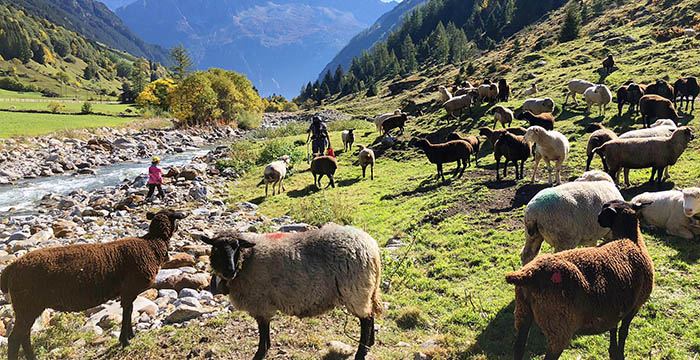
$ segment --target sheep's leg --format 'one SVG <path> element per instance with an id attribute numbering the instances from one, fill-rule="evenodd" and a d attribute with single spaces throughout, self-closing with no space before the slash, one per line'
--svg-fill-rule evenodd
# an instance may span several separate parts
<path id="1" fill-rule="evenodd" d="M 371 171 L 371 180 L 373 180 L 373 172 L 374 164 L 372 164 L 370 165 Z"/>
<path id="2" fill-rule="evenodd" d="M 366 165 L 364 166 L 362 166 L 362 174 L 363 180 L 366 176 Z"/>
<path id="3" fill-rule="evenodd" d="M 520 171 L 520 179 L 523 179 L 524 177 L 524 168 L 525 160 L 521 160 Z M 516 162 L 516 172 L 517 170 L 517 160 Z"/>
<path id="4" fill-rule="evenodd" d="M 606 173 L 608 172 L 608 168 L 605 158 L 602 154 L 599 154 L 600 157 L 603 165 L 604 170 Z"/>
<path id="5" fill-rule="evenodd" d="M 133 302 L 136 298 L 126 298 L 122 297 L 122 301 L 121 301 L 123 309 L 122 324 L 119 340 L 121 345 L 125 347 L 129 345 L 129 340 L 135 336 L 133 332 L 132 323 L 131 319 L 133 310 Z"/>
<path id="6" fill-rule="evenodd" d="M 586 169 L 586 171 L 589 171 L 590 169 L 590 165 L 592 161 L 594 154 L 592 153 L 587 156 Z"/>
<path id="7" fill-rule="evenodd" d="M 624 359 L 624 350 L 626 339 L 628 335 L 630 323 L 636 314 L 638 310 L 635 310 L 622 320 L 620 328 L 618 337 L 617 352 L 617 359 Z"/>
<path id="8" fill-rule="evenodd" d="M 329 185 L 325 188 L 331 187 L 335 188 L 334 179 L 333 175 L 327 175 L 327 176 L 329 179 Z"/>
<path id="9" fill-rule="evenodd" d="M 282 190 L 286 192 L 286 188 L 283 183 L 283 180 L 280 180 L 280 185 L 282 188 Z"/>
<path id="10" fill-rule="evenodd" d="M 670 166 L 666 166 L 664 170 L 664 179 L 666 179 L 670 178 L 669 171 Z"/>
<path id="11" fill-rule="evenodd" d="M 531 183 L 535 183 L 538 165 L 541 159 L 541 155 L 537 154 L 535 156 L 535 161 L 533 173 Z M 550 184 L 551 182 L 551 177 L 550 179 Z"/>
<path id="12" fill-rule="evenodd" d="M 578 103 L 576 99 L 576 94 L 575 92 L 571 92 L 571 95 L 575 105 L 578 105 Z"/>
<path id="13" fill-rule="evenodd" d="M 524 356 L 525 349 L 531 326 L 533 319 L 532 310 L 528 307 L 524 310 L 524 314 L 518 311 L 520 306 L 520 302 L 516 302 L 516 329 L 518 331 L 516 340 L 515 341 L 513 349 L 514 356 L 513 359 L 518 360 L 522 360 Z M 516 291 L 516 297 L 518 296 Z M 526 307 L 524 304 L 522 307 Z M 523 315 L 521 316 L 517 316 L 518 315 Z"/>
<path id="14" fill-rule="evenodd" d="M 36 358 L 30 342 L 31 332 L 31 328 L 35 319 L 41 314 L 33 316 L 29 315 L 22 316 L 21 312 L 15 311 L 17 317 L 11 333 L 8 338 L 8 360 L 17 360 L 19 356 L 19 350 L 21 345 L 24 349 L 25 355 L 28 360 L 35 360 Z"/>
<path id="15" fill-rule="evenodd" d="M 463 165 L 461 170 L 459 174 L 460 179 L 463 175 L 467 167 L 468 159 L 469 159 L 469 155 L 467 155 L 466 160 L 465 162 L 465 159 L 462 159 L 462 165 Z"/>
<path id="16" fill-rule="evenodd" d="M 371 317 L 367 319 L 360 319 L 361 333 L 360 337 L 359 346 L 354 360 L 364 360 L 366 355 L 368 352 L 371 345 L 372 335 L 371 333 L 374 332 L 374 319 Z"/>
<path id="17" fill-rule="evenodd" d="M 663 176 L 664 168 L 662 167 L 658 168 L 656 168 L 657 174 L 657 189 L 659 189 L 661 185 L 663 180 Z"/>
<path id="18" fill-rule="evenodd" d="M 504 178 L 507 177 L 507 173 L 508 165 L 509 161 L 507 157 L 504 162 L 504 167 L 503 174 Z"/>
<path id="19" fill-rule="evenodd" d="M 548 173 L 548 183 L 551 187 L 552 183 L 552 169 L 551 162 L 548 160 L 545 161 L 545 162 Z"/>
<path id="20" fill-rule="evenodd" d="M 610 330 L 609 334 L 610 338 L 609 349 L 609 355 L 611 360 L 613 360 L 617 359 L 618 348 L 617 339 L 617 323 L 614 328 Z"/>
<path id="21" fill-rule="evenodd" d="M 496 158 L 496 167 L 497 181 L 500 181 L 500 175 L 499 168 L 500 162 L 500 158 Z"/>
<path id="22" fill-rule="evenodd" d="M 443 182 L 445 182 L 444 173 L 442 163 L 438 163 L 440 164 L 437 164 L 438 172 L 438 178 L 441 178 Z"/>
<path id="23" fill-rule="evenodd" d="M 256 320 L 258 325 L 259 335 L 259 342 L 258 349 L 253 359 L 254 360 L 260 360 L 264 359 L 271 345 L 270 336 L 270 325 L 269 320 L 258 318 Z"/>
<path id="24" fill-rule="evenodd" d="M 627 187 L 631 186 L 629 179 L 629 175 L 630 169 L 628 168 L 624 168 L 624 176 L 625 184 Z"/>
<path id="25" fill-rule="evenodd" d="M 265 186 L 265 195 L 267 198 L 268 194 L 268 185 L 270 184 L 266 183 Z"/>

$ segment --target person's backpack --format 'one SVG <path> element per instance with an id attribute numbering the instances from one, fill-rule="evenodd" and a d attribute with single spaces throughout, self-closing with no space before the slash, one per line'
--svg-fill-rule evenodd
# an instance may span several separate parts
<path id="1" fill-rule="evenodd" d="M 326 128 L 325 124 L 321 123 L 318 125 L 312 124 L 311 129 L 312 134 L 312 138 L 315 139 L 323 138 L 326 132 Z"/>

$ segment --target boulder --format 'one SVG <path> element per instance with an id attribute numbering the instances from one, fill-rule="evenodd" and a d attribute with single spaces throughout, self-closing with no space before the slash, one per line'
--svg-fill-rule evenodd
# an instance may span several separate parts
<path id="1" fill-rule="evenodd" d="M 189 288 L 198 290 L 206 288 L 209 285 L 211 276 L 209 274 L 199 273 L 193 274 L 192 273 L 182 273 L 170 276 L 160 281 L 156 280 L 154 287 L 158 289 L 173 289 L 179 292 L 181 290 L 185 288 Z"/>
<path id="2" fill-rule="evenodd" d="M 200 308 L 195 307 L 186 305 L 183 304 L 176 308 L 166 319 L 167 322 L 172 323 L 178 323 L 194 319 L 199 317 L 206 313 L 206 311 Z"/>
<path id="3" fill-rule="evenodd" d="M 187 266 L 193 266 L 196 264 L 195 260 L 193 256 L 185 253 L 176 253 L 169 258 L 171 259 L 160 268 L 165 269 L 174 269 Z"/>
<path id="4" fill-rule="evenodd" d="M 55 237 L 60 238 L 66 238 L 75 235 L 75 231 L 76 225 L 73 221 L 62 220 L 58 221 L 52 225 L 52 229 Z"/>

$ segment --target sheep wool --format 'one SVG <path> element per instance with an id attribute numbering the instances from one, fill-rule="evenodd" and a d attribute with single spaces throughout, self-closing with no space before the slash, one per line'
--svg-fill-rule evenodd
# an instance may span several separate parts
<path id="1" fill-rule="evenodd" d="M 553 160 L 555 164 L 556 180 L 557 185 L 561 182 L 560 177 L 562 166 L 568 155 L 569 151 L 569 143 L 565 136 L 559 132 L 555 131 L 548 131 L 539 126 L 531 126 L 527 131 L 524 137 L 527 142 L 537 144 L 535 156 L 535 161 L 532 179 L 533 184 L 536 180 L 536 176 L 538 164 L 542 159 L 546 162 L 549 175 L 549 184 L 552 185 L 552 170 L 550 164 Z"/>
<path id="2" fill-rule="evenodd" d="M 700 213 L 700 188 L 694 187 L 681 190 L 683 191 L 676 190 L 657 192 L 647 192 L 636 196 L 630 201 L 633 203 L 641 203 L 650 202 L 651 204 L 639 211 L 643 219 L 648 224 L 656 227 L 665 229 L 667 234 L 674 236 L 678 236 L 687 239 L 693 239 L 696 234 L 700 233 L 700 229 L 693 218 L 696 214 Z"/>

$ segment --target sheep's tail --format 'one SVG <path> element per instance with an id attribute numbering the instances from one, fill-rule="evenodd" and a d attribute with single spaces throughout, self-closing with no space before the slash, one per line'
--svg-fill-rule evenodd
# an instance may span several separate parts
<path id="1" fill-rule="evenodd" d="M 505 274 L 506 282 L 514 285 L 527 285 L 533 282 L 533 273 L 522 269 L 521 270 Z"/>
<path id="2" fill-rule="evenodd" d="M 375 318 L 383 316 L 384 311 L 384 306 L 381 300 L 380 294 L 381 278 L 381 272 L 382 274 L 380 258 L 376 257 L 373 260 L 376 273 L 376 280 L 374 292 L 373 291 L 371 302 L 372 300 L 372 313 Z"/>
<path id="3" fill-rule="evenodd" d="M 538 290 L 542 290 L 555 289 L 564 291 L 564 295 L 568 297 L 574 297 L 577 292 L 590 288 L 588 281 L 574 264 L 551 255 L 531 262 L 522 269 L 505 275 L 506 282 L 518 286 L 526 286 Z"/>

